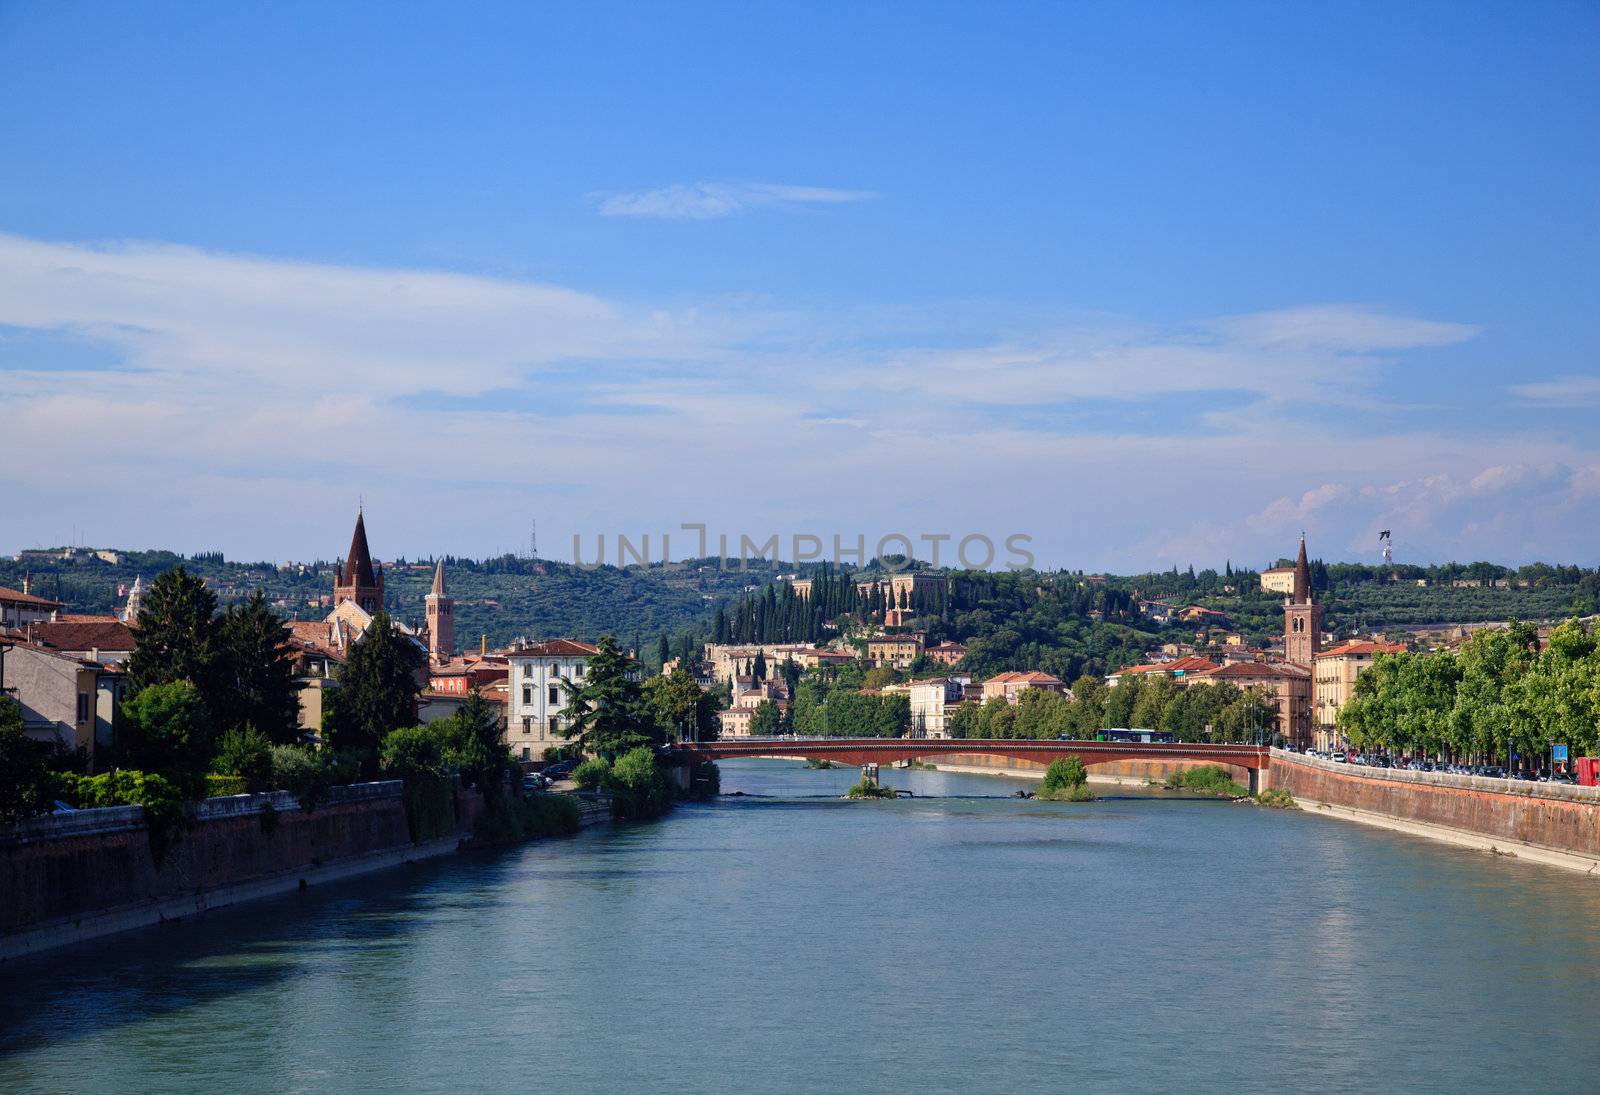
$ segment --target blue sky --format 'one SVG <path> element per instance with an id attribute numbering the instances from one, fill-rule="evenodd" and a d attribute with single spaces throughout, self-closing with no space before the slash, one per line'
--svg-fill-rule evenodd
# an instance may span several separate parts
<path id="1" fill-rule="evenodd" d="M 0 1 L 0 389 L 17 459 L 0 469 L 1 551 L 67 539 L 295 559 L 337 551 L 357 496 L 366 498 L 379 554 L 488 553 L 522 545 L 536 517 L 545 555 L 569 556 L 572 534 L 657 533 L 696 521 L 730 534 L 1030 533 L 1041 562 L 1097 569 L 1272 560 L 1305 528 L 1328 558 L 1374 558 L 1377 528 L 1394 528 L 1400 558 L 1600 561 L 1600 321 L 1595 320 L 1600 8 L 1584 4 L 584 6 L 22 4 Z"/>

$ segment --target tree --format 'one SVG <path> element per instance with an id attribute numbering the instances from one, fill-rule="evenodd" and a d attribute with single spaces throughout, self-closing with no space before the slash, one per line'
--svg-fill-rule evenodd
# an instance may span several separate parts
<path id="1" fill-rule="evenodd" d="M 355 756 L 368 777 L 376 772 L 378 750 L 388 733 L 415 724 L 420 690 L 419 677 L 425 662 L 421 649 L 408 637 L 396 631 L 387 614 L 380 610 L 360 637 L 349 648 L 347 660 L 337 673 L 338 688 L 329 695 L 322 728 L 330 746 Z"/>
<path id="2" fill-rule="evenodd" d="M 764 651 L 758 648 L 754 661 L 752 671 L 754 677 L 759 680 L 765 680 L 767 673 L 767 666 Z"/>
<path id="3" fill-rule="evenodd" d="M 664 667 L 671 658 L 671 651 L 669 639 L 665 631 L 660 633 L 657 652 L 660 665 Z"/>
<path id="4" fill-rule="evenodd" d="M 576 739 L 586 752 L 612 759 L 636 747 L 654 744 L 666 740 L 644 702 L 641 686 L 635 676 L 633 662 L 619 650 L 612 635 L 602 635 L 597 645 L 597 653 L 590 657 L 582 686 L 562 680 L 569 702 L 562 712 L 562 731 L 566 737 Z"/>
<path id="5" fill-rule="evenodd" d="M 475 785 L 487 796 L 497 796 L 503 790 L 506 774 L 512 763 L 509 749 L 505 742 L 497 709 L 474 687 L 469 691 L 462 707 L 452 715 L 435 723 L 443 735 L 446 761 L 457 768 L 468 783 Z"/>
<path id="6" fill-rule="evenodd" d="M 272 743 L 267 736 L 254 727 L 247 725 L 226 731 L 222 736 L 218 753 L 212 769 L 219 774 L 242 777 L 251 791 L 267 790 L 273 775 Z"/>
<path id="7" fill-rule="evenodd" d="M 664 739 L 681 740 L 691 737 L 701 741 L 714 739 L 717 729 L 715 698 L 700 687 L 686 671 L 679 669 L 668 675 L 657 675 L 646 681 L 642 688 L 644 700 Z"/>
<path id="8" fill-rule="evenodd" d="M 201 697 L 217 714 L 222 654 L 216 617 L 217 601 L 200 578 L 189 575 L 181 565 L 158 575 L 143 599 L 137 619 L 137 642 L 127 666 L 129 692 L 135 695 L 147 687 L 179 681 L 191 681 Z"/>
<path id="9" fill-rule="evenodd" d="M 219 626 L 220 663 L 217 720 L 223 726 L 254 725 L 275 744 L 291 744 L 298 739 L 298 690 L 289 647 L 290 629 L 269 607 L 263 593 L 259 588 L 242 606 L 228 606 Z"/>
<path id="10" fill-rule="evenodd" d="M 1043 782 L 1043 788 L 1047 790 L 1081 786 L 1088 780 L 1085 766 L 1080 757 L 1074 755 L 1052 761 L 1048 767 Z"/>
<path id="11" fill-rule="evenodd" d="M 20 703 L 0 692 L 0 823 L 9 823 L 43 812 L 51 800 L 49 760 L 50 746 L 27 738 Z"/>
<path id="12" fill-rule="evenodd" d="M 778 731 L 780 718 L 777 706 L 772 700 L 762 700 L 756 707 L 751 717 L 750 732 L 753 737 L 768 737 L 775 736 Z"/>
<path id="13" fill-rule="evenodd" d="M 147 686 L 122 705 L 119 733 L 120 766 L 163 775 L 192 793 L 209 768 L 217 750 L 217 737 L 210 711 L 196 687 L 186 679 Z"/>

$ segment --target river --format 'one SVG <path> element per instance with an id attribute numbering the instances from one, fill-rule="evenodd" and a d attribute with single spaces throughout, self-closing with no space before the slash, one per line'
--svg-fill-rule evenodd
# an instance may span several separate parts
<path id="1" fill-rule="evenodd" d="M 818 1091 L 1597 1091 L 1600 1078 L 1600 882 L 1321 817 L 1097 785 L 1110 798 L 1091 804 L 1047 804 L 1004 797 L 1022 783 L 991 776 L 896 770 L 884 778 L 919 797 L 891 802 L 839 802 L 856 773 L 770 760 L 724 763 L 723 790 L 750 794 L 682 808 L 663 821 L 416 866 L 0 967 L 0 1089 L 6 1092 L 468 1090 L 733 1092 Z"/>

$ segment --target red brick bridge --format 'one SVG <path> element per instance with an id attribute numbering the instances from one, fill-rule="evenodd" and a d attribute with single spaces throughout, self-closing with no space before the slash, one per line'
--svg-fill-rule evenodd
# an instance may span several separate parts
<path id="1" fill-rule="evenodd" d="M 1251 793 L 1266 789 L 1271 750 L 1267 746 L 1050 740 L 894 738 L 784 738 L 738 738 L 707 742 L 682 743 L 674 748 L 678 755 L 703 761 L 749 757 L 799 757 L 848 765 L 878 764 L 886 766 L 902 761 L 952 755 L 989 755 L 1046 764 L 1056 759 L 1076 755 L 1086 766 L 1117 761 L 1162 761 L 1177 760 L 1219 764 L 1247 770 Z"/>

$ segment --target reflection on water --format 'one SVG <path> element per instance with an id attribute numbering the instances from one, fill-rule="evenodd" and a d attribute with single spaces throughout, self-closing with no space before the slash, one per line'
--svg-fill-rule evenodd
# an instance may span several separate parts
<path id="1" fill-rule="evenodd" d="M 1589 1091 L 1599 1073 L 1600 889 L 1593 880 L 1316 817 L 1106 788 L 1116 798 L 1092 804 L 1049 804 L 1006 797 L 1020 784 L 996 777 L 898 770 L 884 776 L 918 798 L 852 804 L 836 800 L 858 773 L 752 760 L 724 765 L 724 787 L 751 795 L 682 809 L 665 821 L 528 846 L 497 857 L 460 857 L 108 940 L 71 952 L 0 968 L 0 1091 L 193 1091 L 540 1088 L 557 1091 L 1048 1090 Z"/>

